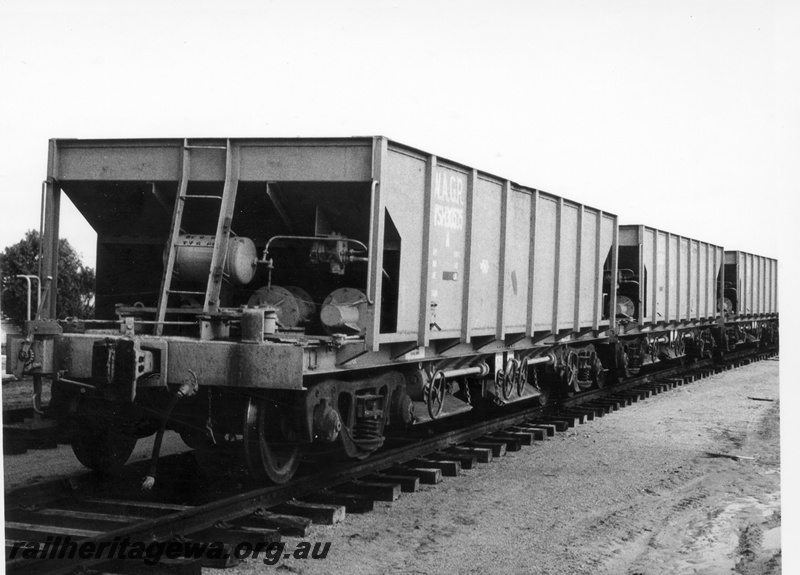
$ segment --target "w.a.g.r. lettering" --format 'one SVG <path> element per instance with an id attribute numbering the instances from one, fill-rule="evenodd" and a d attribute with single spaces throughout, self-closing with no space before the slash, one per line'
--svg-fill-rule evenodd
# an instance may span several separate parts
<path id="1" fill-rule="evenodd" d="M 463 229 L 464 223 L 464 207 L 466 203 L 466 188 L 464 176 L 441 168 L 435 175 L 433 192 L 434 200 L 434 226 L 457 230 Z"/>

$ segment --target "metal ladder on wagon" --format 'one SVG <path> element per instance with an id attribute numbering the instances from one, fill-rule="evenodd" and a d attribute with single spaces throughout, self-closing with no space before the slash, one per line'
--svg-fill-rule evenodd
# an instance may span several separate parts
<path id="1" fill-rule="evenodd" d="M 173 210 L 165 264 L 162 277 L 156 317 L 155 335 L 162 335 L 168 309 L 169 294 L 196 295 L 204 295 L 203 315 L 219 313 L 219 301 L 222 282 L 225 276 L 224 268 L 230 240 L 232 219 L 238 185 L 238 158 L 229 139 L 224 146 L 202 145 L 191 145 L 186 138 L 183 143 L 181 176 L 177 195 Z M 210 269 L 205 291 L 171 290 L 174 277 L 177 251 L 181 234 L 185 233 L 181 226 L 186 205 L 189 200 L 206 200 L 219 201 L 219 209 Z M 191 151 L 195 149 L 210 149 L 225 150 L 225 179 L 221 196 L 213 195 L 187 194 L 191 171 Z M 201 330 L 202 338 L 206 330 Z"/>

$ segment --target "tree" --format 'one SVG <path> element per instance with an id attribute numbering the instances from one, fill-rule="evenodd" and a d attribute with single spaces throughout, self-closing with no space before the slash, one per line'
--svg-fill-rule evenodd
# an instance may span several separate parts
<path id="1" fill-rule="evenodd" d="M 2 313 L 18 324 L 27 318 L 27 286 L 25 280 L 15 277 L 19 274 L 31 274 L 38 275 L 40 237 L 37 231 L 29 230 L 21 241 L 7 248 L 0 257 L 0 277 L 2 277 Z M 94 311 L 95 274 L 93 268 L 83 265 L 77 253 L 67 240 L 63 238 L 59 240 L 58 259 L 57 312 L 60 318 L 71 317 L 92 318 Z M 35 314 L 37 302 L 34 281 L 32 300 L 32 318 Z"/>

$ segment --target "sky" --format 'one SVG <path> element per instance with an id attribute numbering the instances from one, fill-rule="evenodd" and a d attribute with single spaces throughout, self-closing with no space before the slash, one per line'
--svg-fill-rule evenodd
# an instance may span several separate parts
<path id="1" fill-rule="evenodd" d="M 21 2 L 0 0 L 0 59 L 3 81 L 0 133 L 0 249 L 19 240 L 27 229 L 38 228 L 41 181 L 45 178 L 48 138 L 234 136 L 346 136 L 379 134 L 447 158 L 618 214 L 622 223 L 644 224 L 727 247 L 779 258 L 782 238 L 776 233 L 775 212 L 790 194 L 788 140 L 797 141 L 796 89 L 790 88 L 798 43 L 790 37 L 792 4 L 749 1 L 459 1 L 393 2 L 369 1 L 230 2 L 223 4 L 203 2 Z M 95 235 L 68 204 L 61 232 L 93 266 Z"/>
<path id="2" fill-rule="evenodd" d="M 386 1 L 376 0 L 222 2 L 144 1 L 0 1 L 0 249 L 17 242 L 28 229 L 38 229 L 41 183 L 46 176 L 48 138 L 264 137 L 380 135 L 521 183 L 618 214 L 621 224 L 643 224 L 726 247 L 781 259 L 781 315 L 797 317 L 790 290 L 800 244 L 797 193 L 800 176 L 800 2 L 723 0 L 537 0 Z M 96 237 L 65 198 L 61 231 L 93 267 Z"/>

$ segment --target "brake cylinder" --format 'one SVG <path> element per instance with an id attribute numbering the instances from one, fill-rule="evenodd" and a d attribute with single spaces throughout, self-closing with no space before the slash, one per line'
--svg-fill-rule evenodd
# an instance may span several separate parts
<path id="1" fill-rule="evenodd" d="M 214 235 L 181 235 L 177 240 L 175 266 L 179 273 L 182 281 L 186 281 L 202 283 L 207 281 L 210 271 L 215 239 Z M 223 272 L 231 283 L 235 285 L 246 285 L 252 280 L 256 272 L 257 260 L 257 254 L 255 244 L 251 239 L 239 237 L 229 239 Z"/>

